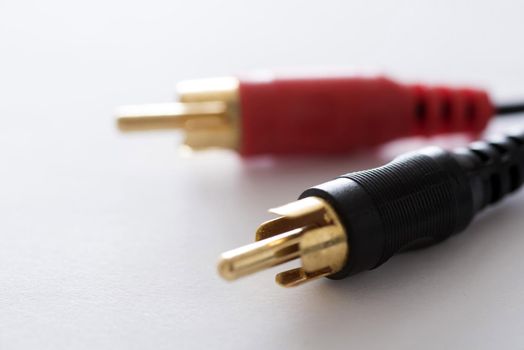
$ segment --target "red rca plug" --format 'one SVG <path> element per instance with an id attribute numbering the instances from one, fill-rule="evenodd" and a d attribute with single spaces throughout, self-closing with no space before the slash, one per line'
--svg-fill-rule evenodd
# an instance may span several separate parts
<path id="1" fill-rule="evenodd" d="M 186 135 L 185 144 L 194 149 L 214 147 L 235 149 L 245 156 L 272 154 L 342 153 L 379 145 L 398 138 L 410 136 L 428 136 L 447 133 L 462 133 L 479 134 L 497 110 L 485 91 L 468 87 L 458 88 L 412 84 L 401 84 L 382 76 L 373 77 L 341 76 L 337 77 L 318 77 L 255 79 L 219 78 L 181 82 L 177 87 L 181 102 L 163 104 L 122 107 L 118 112 L 120 129 L 124 131 L 154 129 L 183 128 Z"/>

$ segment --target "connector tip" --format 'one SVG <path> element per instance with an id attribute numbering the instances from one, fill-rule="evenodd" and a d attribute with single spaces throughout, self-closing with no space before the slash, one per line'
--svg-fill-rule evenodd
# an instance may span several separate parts
<path id="1" fill-rule="evenodd" d="M 218 272 L 221 277 L 226 280 L 229 281 L 235 280 L 237 278 L 234 273 L 234 270 L 232 261 L 228 259 L 221 256 L 221 257 L 218 264 Z"/>
<path id="2" fill-rule="evenodd" d="M 266 222 L 260 226 L 257 232 L 257 241 L 248 245 L 223 253 L 220 258 L 218 265 L 218 272 L 220 276 L 229 281 L 299 258 L 302 263 L 302 267 L 277 274 L 276 283 L 286 287 L 296 286 L 323 276 L 327 276 L 340 270 L 345 263 L 348 247 L 345 231 L 334 211 L 325 201 L 315 197 L 310 197 L 290 204 L 281 208 L 278 212 L 282 217 Z"/>
<path id="3" fill-rule="evenodd" d="M 213 101 L 209 102 L 181 103 L 164 103 L 144 105 L 139 105 L 123 106 L 117 109 L 116 113 L 119 129 L 123 131 L 135 131 L 183 128 L 188 122 L 195 121 L 213 121 L 218 118 L 225 118 L 227 107 L 225 103 L 220 101 Z"/>

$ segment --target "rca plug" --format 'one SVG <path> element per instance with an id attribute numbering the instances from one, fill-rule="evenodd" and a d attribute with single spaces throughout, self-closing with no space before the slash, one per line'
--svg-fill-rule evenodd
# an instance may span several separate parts
<path id="1" fill-rule="evenodd" d="M 428 136 L 446 133 L 468 133 L 476 135 L 484 129 L 495 110 L 486 93 L 479 89 L 399 84 L 384 77 L 351 76 L 323 77 L 312 76 L 299 78 L 281 77 L 265 78 L 218 78 L 182 82 L 177 87 L 180 103 L 122 107 L 117 112 L 120 130 L 128 131 L 179 128 L 185 132 L 185 144 L 194 149 L 202 149 L 211 147 L 233 149 L 245 156 L 264 155 L 326 153 L 342 153 L 376 146 L 398 138 L 417 135 Z"/>
<path id="2" fill-rule="evenodd" d="M 255 243 L 221 254 L 218 270 L 221 276 L 229 281 L 297 258 L 301 259 L 302 267 L 278 274 L 276 278 L 277 283 L 286 287 L 295 286 L 322 276 L 334 279 L 341 279 L 360 272 L 377 268 L 398 252 L 439 242 L 465 229 L 478 212 L 521 187 L 524 180 L 524 133 L 490 141 L 474 142 L 469 147 L 448 151 L 434 146 L 401 156 L 390 163 L 378 168 L 348 174 L 306 190 L 297 201 L 271 211 L 279 215 L 277 219 L 262 224 L 257 231 Z"/>

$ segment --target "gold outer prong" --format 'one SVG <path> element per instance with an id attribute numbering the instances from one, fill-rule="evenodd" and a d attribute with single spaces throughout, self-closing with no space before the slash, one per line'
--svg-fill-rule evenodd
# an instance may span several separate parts
<path id="1" fill-rule="evenodd" d="M 233 77 L 217 78 L 186 81 L 178 84 L 177 89 L 179 94 L 180 102 L 130 106 L 124 106 L 117 109 L 117 123 L 120 130 L 125 131 L 138 131 L 176 129 L 182 129 L 185 134 L 184 145 L 194 149 L 201 149 L 215 147 L 237 149 L 240 141 L 240 122 L 238 102 L 238 80 Z"/>
<path id="2" fill-rule="evenodd" d="M 310 273 L 304 270 L 305 269 L 301 267 L 285 271 L 280 273 L 275 276 L 275 281 L 280 285 L 286 287 L 291 287 L 298 286 L 309 281 L 322 277 L 327 276 L 333 273 L 330 268 L 326 268 L 323 270 L 317 271 Z"/>
<path id="3" fill-rule="evenodd" d="M 228 280 L 232 280 L 299 258 L 303 266 L 280 273 L 276 277 L 276 283 L 286 287 L 296 286 L 323 276 L 328 276 L 342 269 L 346 261 L 349 250 L 349 246 L 344 228 L 334 211 L 328 203 L 318 197 L 308 197 L 270 211 L 282 215 L 276 219 L 265 222 L 258 229 L 256 235 L 257 242 L 223 253 L 218 266 L 219 275 Z"/>

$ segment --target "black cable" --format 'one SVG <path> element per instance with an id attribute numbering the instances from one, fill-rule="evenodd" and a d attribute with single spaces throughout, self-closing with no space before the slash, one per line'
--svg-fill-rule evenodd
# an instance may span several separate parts
<path id="1" fill-rule="evenodd" d="M 497 116 L 501 116 L 510 115 L 518 113 L 524 113 L 524 102 L 521 103 L 505 104 L 495 106 L 495 113 Z"/>

